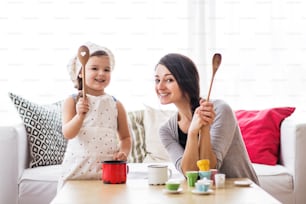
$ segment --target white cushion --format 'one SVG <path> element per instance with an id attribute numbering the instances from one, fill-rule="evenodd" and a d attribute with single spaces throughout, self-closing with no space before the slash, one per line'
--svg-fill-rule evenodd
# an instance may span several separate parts
<path id="1" fill-rule="evenodd" d="M 268 165 L 252 163 L 254 169 L 258 176 L 268 176 L 266 175 L 272 176 L 286 174 L 290 174 L 289 170 L 284 167 L 285 166 L 277 165 Z"/>
<path id="2" fill-rule="evenodd" d="M 272 195 L 277 199 L 283 202 L 284 203 L 294 203 L 294 189 L 293 176 L 289 174 L 279 174 L 277 175 L 263 175 L 258 177 L 259 179 L 260 187 L 264 189 L 267 192 Z"/>
<path id="3" fill-rule="evenodd" d="M 34 204 L 49 203 L 53 199 L 56 194 L 57 190 L 57 185 L 59 177 L 61 173 L 61 165 L 52 165 L 50 166 L 45 166 L 33 168 L 29 168 L 25 169 L 22 176 L 19 181 L 19 197 L 20 203 L 29 203 Z"/>
<path id="4" fill-rule="evenodd" d="M 51 202 L 51 200 L 55 197 L 57 190 L 57 181 L 50 181 L 30 180 L 24 180 L 20 183 L 19 188 L 19 204 L 46 204 Z"/>
<path id="5" fill-rule="evenodd" d="M 61 165 L 51 165 L 49 166 L 44 166 L 32 168 L 28 168 L 24 170 L 22 177 L 19 179 L 19 183 L 21 183 L 26 180 L 35 181 L 58 181 L 59 178 L 61 173 Z"/>
<path id="6" fill-rule="evenodd" d="M 277 199 L 287 203 L 293 203 L 294 199 L 294 188 L 293 177 L 290 173 L 288 169 L 283 166 L 279 165 L 270 165 L 256 164 L 254 163 L 252 164 L 258 176 L 260 187 L 264 189 L 264 190 L 272 195 Z"/>
<path id="7" fill-rule="evenodd" d="M 147 154 L 143 162 L 166 162 L 170 161 L 169 155 L 168 154 L 166 150 L 162 144 L 159 135 L 159 130 L 160 126 L 168 120 L 174 112 L 174 111 L 165 110 L 157 109 L 151 108 L 153 107 L 146 106 L 144 114 L 145 139 L 146 148 Z"/>

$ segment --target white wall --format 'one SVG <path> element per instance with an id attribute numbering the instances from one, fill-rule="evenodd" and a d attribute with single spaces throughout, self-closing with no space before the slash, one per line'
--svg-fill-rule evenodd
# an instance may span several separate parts
<path id="1" fill-rule="evenodd" d="M 268 108 L 274 106 L 295 106 L 301 115 L 306 115 L 306 94 L 305 90 L 306 76 L 306 26 L 306 2 L 290 0 L 285 1 L 267 0 L 256 1 L 246 0 L 234 1 L 182 0 L 176 1 L 158 0 L 154 1 L 146 0 L 111 0 L 74 1 L 62 0 L 18 0 L 1 0 L 0 5 L 0 71 L 0 121 L 5 122 L 16 119 L 16 115 L 10 114 L 14 110 L 7 96 L 7 92 L 14 92 L 38 103 L 50 103 L 64 98 L 75 91 L 66 71 L 66 64 L 83 42 L 90 41 L 109 47 L 115 53 L 116 65 L 108 92 L 114 95 L 123 102 L 128 110 L 140 107 L 144 104 L 160 107 L 154 93 L 153 73 L 155 64 L 165 53 L 178 52 L 190 56 L 198 65 L 201 75 L 202 94 L 206 96 L 211 72 L 211 58 L 214 52 L 220 52 L 223 56 L 222 64 L 216 76 L 212 94 L 212 98 L 221 98 L 227 101 L 236 109 L 245 109 Z"/>

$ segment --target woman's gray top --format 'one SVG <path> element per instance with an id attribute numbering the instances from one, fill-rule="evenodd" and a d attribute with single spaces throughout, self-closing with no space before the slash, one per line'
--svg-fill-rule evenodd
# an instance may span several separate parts
<path id="1" fill-rule="evenodd" d="M 246 149 L 235 115 L 230 106 L 222 100 L 215 100 L 213 101 L 216 116 L 210 130 L 212 148 L 217 158 L 217 168 L 219 172 L 225 173 L 227 178 L 231 178 L 246 177 L 259 184 L 257 176 L 253 168 Z M 161 140 L 175 166 L 178 171 L 182 172 L 181 167 L 181 162 L 184 151 L 184 148 L 179 144 L 178 127 L 178 113 L 176 113 L 164 124 L 161 127 L 159 131 Z"/>

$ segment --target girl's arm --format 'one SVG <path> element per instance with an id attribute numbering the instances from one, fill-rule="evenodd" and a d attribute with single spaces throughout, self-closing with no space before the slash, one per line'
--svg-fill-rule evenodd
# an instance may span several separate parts
<path id="1" fill-rule="evenodd" d="M 74 98 L 70 97 L 65 100 L 63 104 L 62 115 L 62 130 L 63 134 L 66 139 L 71 139 L 75 137 L 78 133 L 82 126 L 85 116 L 89 109 L 88 103 L 82 99 L 84 98 L 80 98 L 76 104 Z"/>
<path id="2" fill-rule="evenodd" d="M 118 131 L 120 142 L 120 149 L 118 153 L 114 155 L 114 159 L 119 160 L 124 160 L 126 161 L 131 149 L 131 138 L 127 120 L 127 115 L 125 110 L 124 107 L 121 102 L 117 101 L 118 119 Z"/>

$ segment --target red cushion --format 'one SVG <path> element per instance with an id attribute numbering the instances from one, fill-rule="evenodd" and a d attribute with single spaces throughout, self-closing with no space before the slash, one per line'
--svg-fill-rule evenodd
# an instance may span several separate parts
<path id="1" fill-rule="evenodd" d="M 251 161 L 254 163 L 273 165 L 277 164 L 279 156 L 280 132 L 280 126 L 282 121 L 293 113 L 295 109 L 294 107 L 280 107 L 276 108 L 262 110 L 239 110 L 235 111 L 235 112 L 247 150 Z"/>

